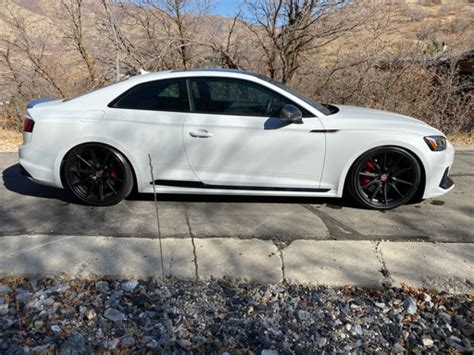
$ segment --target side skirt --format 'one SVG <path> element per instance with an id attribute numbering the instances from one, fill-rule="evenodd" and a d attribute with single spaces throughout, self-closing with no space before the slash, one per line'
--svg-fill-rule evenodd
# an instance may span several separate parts
<path id="1" fill-rule="evenodd" d="M 299 192 L 303 192 L 322 193 L 329 192 L 331 189 L 311 188 L 284 187 L 250 186 L 224 185 L 211 185 L 196 181 L 189 181 L 167 180 L 155 180 L 155 185 L 160 186 L 166 186 L 186 188 L 211 189 L 209 190 L 240 190 L 263 191 L 276 191 Z M 153 181 L 149 183 L 153 185 Z"/>

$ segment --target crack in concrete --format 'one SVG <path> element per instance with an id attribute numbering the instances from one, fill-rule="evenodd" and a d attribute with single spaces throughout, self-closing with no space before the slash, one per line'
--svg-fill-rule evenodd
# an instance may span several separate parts
<path id="1" fill-rule="evenodd" d="M 193 249 L 193 261 L 195 268 L 195 277 L 196 281 L 199 280 L 199 273 L 197 257 L 196 248 L 195 244 L 194 237 L 191 227 L 187 211 L 185 210 L 184 212 L 186 221 L 191 239 L 191 241 Z"/>
<path id="2" fill-rule="evenodd" d="M 349 236 L 355 239 L 363 239 L 364 237 L 362 234 L 338 221 L 324 212 L 315 208 L 310 205 L 300 205 L 315 215 L 320 218 L 320 219 L 325 225 L 328 230 L 329 234 L 331 238 L 336 240 L 341 239 L 348 239 Z"/>
<path id="3" fill-rule="evenodd" d="M 353 240 L 376 241 L 386 240 L 397 241 L 430 241 L 432 237 L 424 235 L 399 236 L 397 235 L 366 235 L 359 232 L 340 222 L 325 212 L 310 205 L 300 205 L 302 206 L 315 215 L 324 223 L 329 232 L 329 236 L 328 240 Z"/>
<path id="4" fill-rule="evenodd" d="M 375 241 L 373 250 L 375 255 L 381 266 L 380 272 L 383 276 L 384 278 L 382 282 L 382 286 L 385 286 L 390 287 L 393 285 L 394 281 L 392 277 L 390 272 L 387 267 L 383 256 L 383 253 L 380 247 L 381 241 Z"/>
<path id="5" fill-rule="evenodd" d="M 278 251 L 279 256 L 281 264 L 282 283 L 286 283 L 285 264 L 284 258 L 283 251 L 290 243 L 283 241 L 277 240 L 273 240 L 273 244 L 274 244 Z"/>
<path id="6" fill-rule="evenodd" d="M 90 263 L 90 258 L 88 258 L 80 264 L 77 269 L 76 272 L 73 273 L 75 278 L 76 277 L 81 276 L 81 275 Z"/>

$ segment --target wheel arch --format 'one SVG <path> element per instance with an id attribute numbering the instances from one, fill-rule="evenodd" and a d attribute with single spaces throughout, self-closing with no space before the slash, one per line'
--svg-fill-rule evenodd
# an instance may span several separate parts
<path id="1" fill-rule="evenodd" d="M 121 154 L 122 154 L 130 166 L 133 176 L 133 191 L 137 191 L 139 180 L 139 171 L 137 162 L 133 158 L 130 152 L 120 145 L 112 142 L 105 142 L 101 140 L 92 139 L 90 140 L 84 140 L 75 144 L 71 144 L 66 148 L 62 150 L 58 156 L 56 163 L 57 168 L 55 169 L 57 182 L 58 180 L 63 188 L 64 188 L 63 164 L 67 157 L 73 149 L 79 146 L 87 144 L 97 144 L 101 145 L 117 150 Z"/>
<path id="2" fill-rule="evenodd" d="M 348 192 L 347 189 L 348 179 L 353 168 L 356 162 L 361 156 L 374 149 L 382 148 L 386 147 L 397 148 L 402 149 L 413 155 L 417 161 L 420 166 L 421 173 L 421 177 L 420 184 L 416 193 L 414 199 L 421 199 L 424 194 L 424 192 L 426 185 L 426 168 L 424 160 L 419 156 L 422 156 L 418 149 L 414 147 L 410 146 L 406 146 L 401 144 L 383 144 L 381 145 L 375 145 L 372 147 L 359 152 L 351 158 L 349 163 L 345 167 L 338 189 L 338 196 L 340 197 L 347 196 Z"/>

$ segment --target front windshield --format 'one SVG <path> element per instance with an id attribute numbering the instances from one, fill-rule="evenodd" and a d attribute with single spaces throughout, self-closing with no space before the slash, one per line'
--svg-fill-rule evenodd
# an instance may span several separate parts
<path id="1" fill-rule="evenodd" d="M 290 93 L 303 101 L 325 115 L 329 115 L 335 112 L 329 107 L 324 106 L 315 102 L 304 96 L 300 93 L 292 88 L 285 85 L 275 80 L 269 78 L 263 75 L 257 75 L 260 79 L 264 80 Z"/>

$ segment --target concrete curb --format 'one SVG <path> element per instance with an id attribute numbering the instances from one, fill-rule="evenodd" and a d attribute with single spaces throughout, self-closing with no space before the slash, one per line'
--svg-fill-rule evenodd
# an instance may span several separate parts
<path id="1" fill-rule="evenodd" d="M 268 240 L 219 238 L 163 239 L 164 274 L 168 277 L 205 280 L 224 277 L 241 278 L 250 281 L 277 283 L 284 282 L 312 285 L 341 286 L 349 284 L 359 286 L 378 287 L 384 284 L 400 285 L 407 284 L 416 287 L 424 287 L 457 293 L 473 293 L 474 269 L 474 243 L 451 244 L 447 243 L 297 240 L 285 246 Z M 161 265 L 158 239 L 36 235 L 4 237 L 0 238 L 0 276 L 65 275 L 72 277 L 82 277 L 101 276 L 131 278 L 161 277 Z"/>

